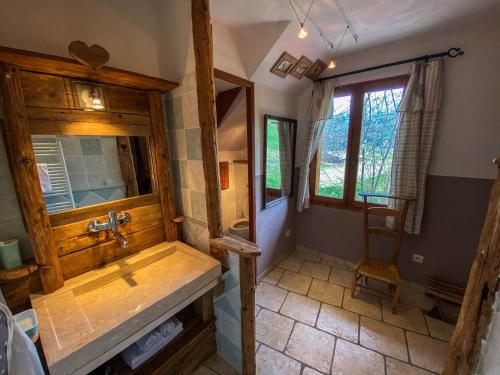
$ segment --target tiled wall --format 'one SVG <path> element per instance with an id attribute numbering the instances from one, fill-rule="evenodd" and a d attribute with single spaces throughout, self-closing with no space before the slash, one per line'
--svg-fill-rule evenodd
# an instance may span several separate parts
<path id="1" fill-rule="evenodd" d="M 185 76 L 180 87 L 174 90 L 165 97 L 165 105 L 167 121 L 167 126 L 177 214 L 187 217 L 183 224 L 183 240 L 200 250 L 209 253 L 206 205 L 205 196 L 205 186 L 201 150 L 200 131 L 197 107 L 196 81 L 195 74 Z M 241 369 L 241 342 L 239 267 L 237 255 L 231 254 L 229 258 L 225 263 L 231 270 L 224 275 L 225 292 L 214 302 L 214 308 L 217 319 L 217 330 L 216 337 L 218 353 L 234 367 Z M 233 221 L 238 211 L 238 190 L 241 197 L 242 188 L 238 184 L 247 185 L 246 164 L 238 167 L 233 165 L 230 169 L 230 182 L 234 187 L 226 193 L 222 193 L 222 204 L 228 203 L 235 216 L 230 215 L 226 218 L 223 212 L 224 230 Z"/>
<path id="2" fill-rule="evenodd" d="M 35 139 L 39 142 L 60 142 L 62 147 L 65 163 L 76 207 L 86 206 L 124 198 L 126 193 L 124 183 L 122 179 L 117 149 L 116 138 L 112 137 L 78 136 L 80 137 L 62 136 L 44 137 L 36 136 Z M 46 157 L 37 157 L 37 162 L 46 163 L 50 163 L 52 160 L 46 160 Z"/>
<path id="3" fill-rule="evenodd" d="M 186 219 L 183 224 L 183 239 L 198 249 L 209 253 L 208 240 L 207 217 L 205 195 L 205 186 L 201 150 L 200 131 L 197 107 L 196 80 L 195 74 L 185 76 L 180 86 L 168 94 L 165 98 L 165 109 L 171 161 L 177 214 L 184 215 Z"/>
<path id="4" fill-rule="evenodd" d="M 239 218 L 248 217 L 248 202 L 249 198 L 248 193 L 248 164 L 242 163 L 235 163 L 234 168 L 234 173 L 236 208 L 236 216 L 239 220 Z"/>
<path id="5" fill-rule="evenodd" d="M 235 178 L 235 165 L 233 162 L 229 162 L 228 166 L 229 172 L 229 185 L 228 189 L 222 190 L 221 193 L 221 201 L 222 217 L 223 227 L 224 231 L 228 231 L 228 229 L 233 222 L 237 219 L 236 199 Z"/>
<path id="6" fill-rule="evenodd" d="M 221 191 L 222 220 L 224 230 L 227 231 L 230 226 L 234 221 L 248 216 L 248 206 L 244 210 L 244 202 L 248 202 L 248 169 L 247 164 L 235 163 L 231 161 L 229 164 L 229 188 Z"/>
<path id="7" fill-rule="evenodd" d="M 116 141 L 116 137 L 66 137 L 61 139 L 62 146 L 75 201 L 77 207 L 101 203 L 107 201 L 125 198 L 125 189 L 121 174 Z"/>

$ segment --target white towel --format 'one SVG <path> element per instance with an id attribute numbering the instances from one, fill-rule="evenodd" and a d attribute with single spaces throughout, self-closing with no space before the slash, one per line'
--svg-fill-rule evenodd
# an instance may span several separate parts
<path id="1" fill-rule="evenodd" d="M 159 330 L 162 336 L 165 337 L 169 335 L 178 325 L 177 322 L 172 319 L 171 319 L 159 326 Z M 178 319 L 173 318 L 176 320 Z"/>
<path id="2" fill-rule="evenodd" d="M 169 335 L 164 337 L 160 335 L 160 339 L 156 343 L 150 350 L 149 352 L 141 352 L 136 344 L 133 344 L 120 353 L 124 360 L 132 369 L 136 369 L 143 363 L 153 356 L 170 342 L 180 333 L 183 331 L 182 323 L 179 320 L 179 323 Z"/>
<path id="3" fill-rule="evenodd" d="M 37 163 L 37 169 L 39 177 L 41 187 L 43 195 L 44 194 L 51 193 L 52 191 L 52 187 L 51 183 L 48 169 L 48 165 L 45 163 Z"/>
<path id="4" fill-rule="evenodd" d="M 140 352 L 148 352 L 156 343 L 160 338 L 161 337 L 160 332 L 156 329 L 155 329 L 137 341 L 136 342 L 135 344 L 138 348 Z"/>

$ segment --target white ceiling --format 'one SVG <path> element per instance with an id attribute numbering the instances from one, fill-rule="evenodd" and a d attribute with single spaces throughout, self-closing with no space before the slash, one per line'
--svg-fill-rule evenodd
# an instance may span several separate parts
<path id="1" fill-rule="evenodd" d="M 359 35 L 357 46 L 351 35 L 346 35 L 342 47 L 341 53 L 351 52 L 355 48 L 366 47 L 409 36 L 444 23 L 461 18 L 498 2 L 498 0 L 339 0 L 343 7 L 353 26 Z M 302 44 L 308 47 L 313 46 L 321 51 L 325 50 L 318 33 L 312 25 L 306 21 L 306 28 L 309 32 L 309 36 L 303 40 L 299 40 L 296 36 L 299 26 L 298 22 L 291 8 L 288 0 L 212 0 L 211 5 L 212 17 L 228 26 L 238 28 L 246 28 L 250 25 L 274 21 L 282 21 L 291 20 L 294 26 L 289 32 L 290 44 Z M 315 0 L 310 12 L 310 16 L 316 24 L 320 26 L 327 38 L 337 44 L 345 29 L 345 25 L 337 9 L 333 0 Z M 301 9 L 306 10 L 312 0 L 295 0 Z"/>
<path id="2" fill-rule="evenodd" d="M 291 77 L 282 79 L 270 73 L 269 70 L 281 53 L 286 50 L 297 58 L 305 55 L 313 61 L 320 58 L 327 62 L 330 57 L 318 32 L 312 24 L 306 21 L 305 26 L 309 33 L 306 39 L 297 39 L 299 24 L 290 6 L 289 0 L 211 0 L 211 14 L 214 19 L 230 28 L 237 35 L 242 35 L 253 42 L 252 48 L 241 48 L 242 59 L 252 59 L 252 52 L 258 45 L 259 36 L 263 39 L 262 44 L 267 43 L 265 39 L 269 36 L 261 26 L 274 23 L 284 30 L 273 37 L 274 42 L 263 55 L 257 68 L 247 73 L 250 79 L 281 90 L 293 89 L 298 91 L 307 85 L 308 78 L 298 81 Z M 359 37 L 357 44 L 348 32 L 336 56 L 418 34 L 432 28 L 445 25 L 459 20 L 494 4 L 498 4 L 500 0 L 339 0 Z M 332 40 L 336 47 L 341 38 L 346 26 L 333 0 L 315 0 L 310 12 L 310 17 L 322 30 L 328 40 Z M 301 9 L 306 10 L 312 0 L 295 0 Z"/>

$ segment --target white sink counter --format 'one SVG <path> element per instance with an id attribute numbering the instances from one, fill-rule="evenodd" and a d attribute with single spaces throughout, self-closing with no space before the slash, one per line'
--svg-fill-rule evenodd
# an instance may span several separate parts
<path id="1" fill-rule="evenodd" d="M 169 318 L 217 284 L 221 271 L 220 262 L 181 242 L 177 241 L 163 243 L 66 281 L 64 287 L 50 294 L 31 295 L 32 304 L 38 317 L 40 336 L 44 352 L 51 374 L 86 373 L 112 357 L 146 333 Z"/>

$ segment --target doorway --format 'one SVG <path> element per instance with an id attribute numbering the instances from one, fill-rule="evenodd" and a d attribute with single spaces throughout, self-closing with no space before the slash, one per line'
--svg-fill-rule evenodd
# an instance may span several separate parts
<path id="1" fill-rule="evenodd" d="M 256 241 L 255 188 L 255 163 L 254 159 L 255 151 L 254 118 L 254 86 L 253 82 L 220 70 L 214 69 L 217 115 L 218 154 L 221 186 L 221 196 L 222 218 L 224 231 L 234 234 L 254 242 Z"/>

